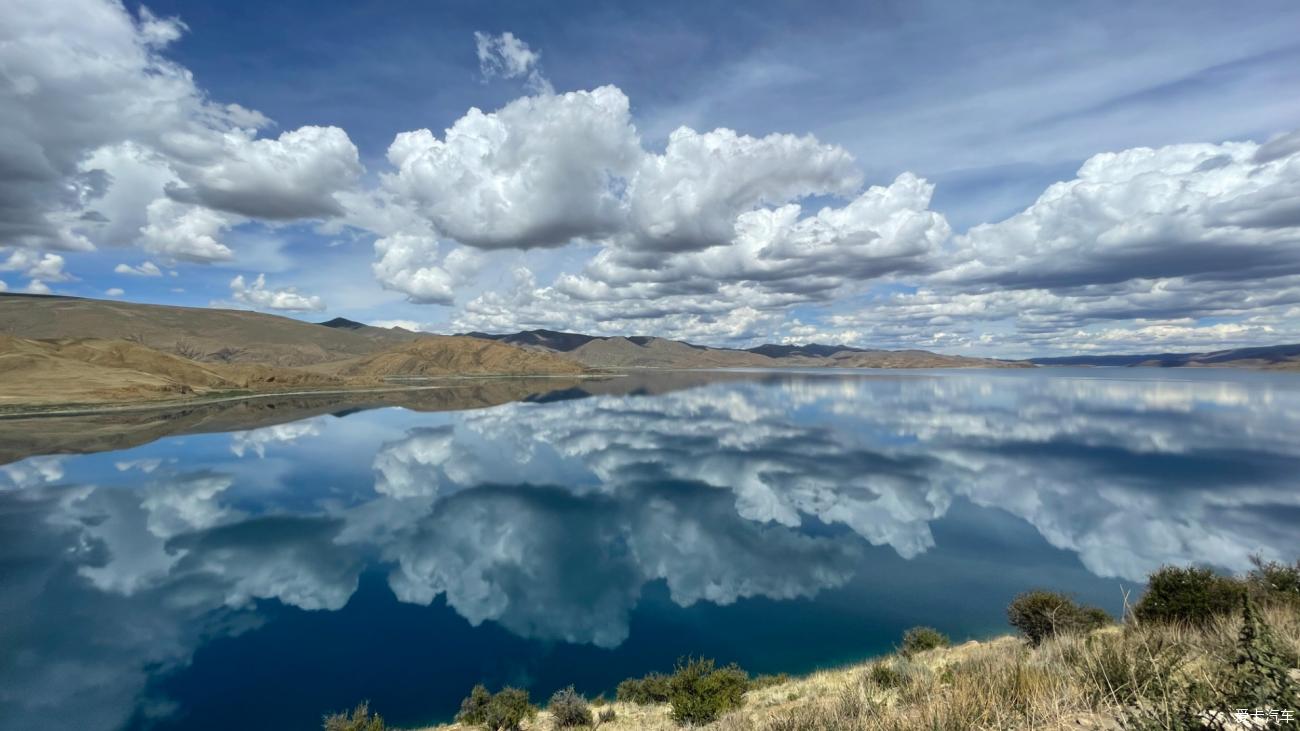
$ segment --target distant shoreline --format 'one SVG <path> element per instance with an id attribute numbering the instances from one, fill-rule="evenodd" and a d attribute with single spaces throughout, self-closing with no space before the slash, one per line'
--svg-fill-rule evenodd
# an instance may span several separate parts
<path id="1" fill-rule="evenodd" d="M 431 391 L 452 388 L 450 384 L 433 385 L 405 385 L 385 387 L 365 387 L 283 391 L 266 391 L 211 397 L 200 396 L 186 399 L 172 399 L 141 402 L 105 402 L 101 404 L 72 403 L 66 404 L 0 406 L 0 420 L 35 418 L 47 418 L 145 412 L 272 398 Z M 539 374 L 505 374 L 501 375 L 455 375 L 417 378 L 409 377 L 405 380 L 459 380 L 463 381 L 531 379 L 546 378 L 563 379 L 605 377 L 605 375 Z"/>

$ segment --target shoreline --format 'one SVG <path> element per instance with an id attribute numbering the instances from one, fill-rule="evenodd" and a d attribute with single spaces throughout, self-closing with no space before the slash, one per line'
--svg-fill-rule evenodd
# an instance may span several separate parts
<path id="1" fill-rule="evenodd" d="M 72 403 L 65 404 L 0 406 L 0 420 L 101 415 L 158 411 L 271 398 L 303 397 L 428 391 L 454 388 L 453 384 L 432 385 L 398 385 L 382 387 L 307 389 L 288 391 L 262 391 L 210 397 L 201 396 L 185 399 L 173 399 L 138 402 Z M 406 379 L 414 381 L 459 381 L 531 379 L 580 379 L 610 377 L 619 374 L 498 374 L 460 375 L 413 378 Z"/>

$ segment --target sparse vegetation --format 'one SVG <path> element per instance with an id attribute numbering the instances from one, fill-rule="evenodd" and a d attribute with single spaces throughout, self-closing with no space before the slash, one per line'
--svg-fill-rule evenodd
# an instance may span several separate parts
<path id="1" fill-rule="evenodd" d="M 569 686 L 551 695 L 547 708 L 557 728 L 565 728 L 591 726 L 593 722 L 593 714 L 585 698 L 576 692 L 573 686 Z"/>
<path id="2" fill-rule="evenodd" d="M 661 673 L 651 673 L 641 678 L 628 678 L 617 684 L 616 697 L 618 701 L 642 705 L 661 703 L 667 703 L 669 699 L 669 676 Z"/>
<path id="3" fill-rule="evenodd" d="M 904 633 L 901 644 L 898 649 L 903 656 L 908 657 L 930 650 L 951 645 L 948 637 L 934 628 L 923 626 L 918 626 L 909 629 Z"/>
<path id="4" fill-rule="evenodd" d="M 726 712 L 742 706 L 749 681 L 748 675 L 734 664 L 718 669 L 713 660 L 687 658 L 679 661 L 674 673 L 669 680 L 669 700 L 672 718 L 682 725 L 699 725 L 712 722 Z"/>
<path id="5" fill-rule="evenodd" d="M 470 695 L 462 701 L 461 708 L 456 717 L 458 723 L 474 726 L 481 726 L 491 731 L 519 731 L 524 721 L 536 714 L 537 709 L 530 704 L 527 691 L 506 686 L 495 694 L 490 693 L 481 683 L 473 688 Z"/>
<path id="6" fill-rule="evenodd" d="M 323 718 L 323 731 L 386 731 L 387 727 L 381 715 L 370 712 L 368 702 L 361 702 L 352 711 L 330 714 Z"/>
<path id="7" fill-rule="evenodd" d="M 1133 610 L 1135 617 L 1142 622 L 1180 622 L 1204 624 L 1232 610 L 1239 604 L 1244 587 L 1240 580 L 1218 574 L 1208 568 L 1165 566 L 1150 575 L 1146 592 Z"/>
<path id="8" fill-rule="evenodd" d="M 1035 590 L 1019 594 L 1007 608 L 1008 622 L 1023 634 L 1031 645 L 1037 646 L 1045 639 L 1062 634 L 1073 634 L 1091 631 L 1109 623 L 1112 619 L 1104 611 L 1095 607 L 1080 605 L 1073 598 L 1061 593 L 1043 590 Z"/>
<path id="9" fill-rule="evenodd" d="M 1300 710 L 1300 608 L 1294 601 L 1297 570 L 1288 565 L 1256 561 L 1256 568 L 1236 581 L 1236 604 L 1200 622 L 1131 620 L 1116 628 L 1104 612 L 1054 592 L 1032 591 L 1014 598 L 1007 617 L 1030 642 L 1004 638 L 949 647 L 918 627 L 906 634 L 897 653 L 863 665 L 796 678 L 781 675 L 750 678 L 736 665 L 721 667 L 706 659 L 680 659 L 672 675 L 655 673 L 620 683 L 617 707 L 602 707 L 590 724 L 605 731 L 628 729 L 667 731 L 675 726 L 707 727 L 721 731 L 870 731 L 1076 728 L 1174 731 L 1238 729 L 1231 714 L 1238 708 Z M 553 698 L 546 716 L 527 725 L 528 729 L 575 727 L 558 713 L 577 692 L 567 689 Z M 488 708 L 495 697 L 480 687 L 466 700 L 465 709 Z M 1163 568 L 1152 575 L 1153 586 L 1170 573 Z"/>

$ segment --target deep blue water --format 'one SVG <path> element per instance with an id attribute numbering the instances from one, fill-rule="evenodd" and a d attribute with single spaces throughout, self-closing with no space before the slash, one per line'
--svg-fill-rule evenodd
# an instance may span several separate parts
<path id="1" fill-rule="evenodd" d="M 621 678 L 669 668 L 679 655 L 706 655 L 759 672 L 802 672 L 887 652 L 909 625 L 931 624 L 960 640 L 1006 631 L 1003 608 L 1017 592 L 1033 587 L 1060 588 L 1118 614 L 1123 596 L 1160 564 L 1193 562 L 1241 571 L 1252 553 L 1283 560 L 1300 555 L 1300 375 L 1221 370 L 1042 369 L 1027 371 L 741 373 L 647 376 L 538 392 L 531 401 L 463 411 L 340 408 L 307 419 L 231 433 L 178 434 L 122 451 L 30 457 L 0 467 L 0 729 L 316 729 L 322 714 L 367 699 L 392 722 L 406 726 L 447 719 L 473 683 L 521 685 L 538 700 L 570 682 L 589 695 L 611 692 Z"/>

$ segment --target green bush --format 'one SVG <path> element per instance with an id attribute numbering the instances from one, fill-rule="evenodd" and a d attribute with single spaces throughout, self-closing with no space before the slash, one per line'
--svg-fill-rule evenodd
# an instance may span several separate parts
<path id="1" fill-rule="evenodd" d="M 459 723 L 470 725 L 480 725 L 485 723 L 487 710 L 492 698 L 491 694 L 484 685 L 479 684 L 474 686 L 469 696 L 462 700 L 460 710 L 454 719 Z"/>
<path id="2" fill-rule="evenodd" d="M 923 626 L 919 626 L 908 629 L 904 634 L 898 651 L 905 657 L 910 657 L 926 651 L 951 645 L 949 638 L 934 628 Z"/>
<path id="3" fill-rule="evenodd" d="M 593 725 L 593 715 L 585 698 L 576 692 L 572 685 L 553 694 L 548 704 L 548 709 L 552 715 L 556 727 L 563 728 L 589 726 Z"/>
<path id="4" fill-rule="evenodd" d="M 598 715 L 597 723 L 601 724 L 614 721 L 617 717 L 614 708 L 603 708 Z"/>
<path id="5" fill-rule="evenodd" d="M 879 687 L 887 689 L 901 687 L 906 681 L 906 675 L 889 662 L 884 660 L 873 662 L 866 671 L 866 679 L 871 683 Z"/>
<path id="6" fill-rule="evenodd" d="M 1300 684 L 1291 677 L 1291 667 L 1295 661 L 1294 655 L 1282 647 L 1268 624 L 1262 620 L 1249 596 L 1242 596 L 1243 623 L 1238 639 L 1236 656 L 1233 663 L 1232 684 L 1227 700 L 1229 708 L 1261 708 L 1294 709 L 1300 708 Z"/>
<path id="7" fill-rule="evenodd" d="M 742 705 L 749 681 L 748 674 L 734 664 L 718 669 L 712 659 L 686 659 L 679 661 L 669 681 L 669 700 L 672 718 L 678 723 L 684 725 L 701 725 L 714 721 L 723 714 Z"/>
<path id="8" fill-rule="evenodd" d="M 529 703 L 528 691 L 511 687 L 506 687 L 493 695 L 486 709 L 484 725 L 490 731 L 519 731 L 523 721 L 535 715 L 536 709 Z"/>
<path id="9" fill-rule="evenodd" d="M 1146 592 L 1133 610 L 1134 616 L 1141 622 L 1166 623 L 1179 621 L 1201 626 L 1217 616 L 1233 612 L 1240 603 L 1245 586 L 1240 580 L 1217 574 L 1209 568 L 1164 566 L 1150 575 Z"/>
<path id="10" fill-rule="evenodd" d="M 454 719 L 460 724 L 484 726 L 491 731 L 518 731 L 523 721 L 536 713 L 536 709 L 530 704 L 527 691 L 509 687 L 504 688 L 494 695 L 489 692 L 485 686 L 478 684 L 472 690 L 470 696 L 462 701 L 460 710 Z"/>
<path id="11" fill-rule="evenodd" d="M 1300 608 L 1300 559 L 1293 566 L 1273 561 L 1265 562 L 1260 556 L 1252 556 L 1253 569 L 1245 577 L 1246 587 L 1254 600 L 1263 603 L 1286 603 Z"/>
<path id="12" fill-rule="evenodd" d="M 350 712 L 336 713 L 325 716 L 323 720 L 323 728 L 327 731 L 385 731 L 386 726 L 382 716 L 370 712 L 367 702 L 361 702 Z"/>
<path id="13" fill-rule="evenodd" d="M 619 683 L 616 692 L 616 700 L 641 705 L 647 705 L 659 703 L 667 703 L 669 699 L 669 683 L 670 677 L 661 673 L 651 673 L 641 678 L 629 678 Z"/>
<path id="14" fill-rule="evenodd" d="M 1007 608 L 1008 622 L 1027 638 L 1031 644 L 1036 646 L 1046 639 L 1055 635 L 1087 632 L 1106 625 L 1112 620 L 1104 610 L 1094 607 L 1080 605 L 1070 597 L 1061 593 L 1042 590 L 1034 590 L 1018 595 Z"/>

